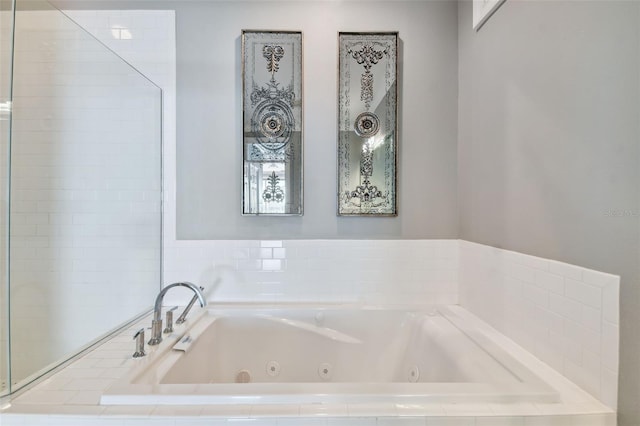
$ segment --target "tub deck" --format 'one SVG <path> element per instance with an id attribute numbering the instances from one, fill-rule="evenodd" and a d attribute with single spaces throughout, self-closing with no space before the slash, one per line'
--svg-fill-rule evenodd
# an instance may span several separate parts
<path id="1" fill-rule="evenodd" d="M 186 426 L 207 424 L 224 426 L 234 421 L 249 421 L 255 426 L 296 425 L 304 424 L 320 426 L 333 425 L 347 425 L 372 426 L 405 424 L 434 425 L 473 425 L 494 426 L 498 425 L 563 424 L 601 426 L 616 426 L 616 415 L 614 411 L 506 337 L 461 307 L 452 306 L 448 308 L 466 323 L 470 324 L 511 356 L 517 359 L 552 387 L 559 397 L 557 402 L 498 402 L 470 403 L 460 402 L 398 403 L 391 402 L 367 403 L 346 402 L 313 404 L 300 403 L 284 404 L 241 403 L 200 405 L 173 405 L 155 404 L 133 405 L 103 405 L 100 401 L 110 387 L 115 386 L 134 369 L 141 369 L 156 352 L 164 350 L 165 346 L 147 348 L 150 356 L 139 359 L 132 359 L 133 335 L 137 330 L 150 324 L 150 316 L 143 319 L 34 386 L 29 390 L 6 401 L 0 407 L 0 422 L 4 426 L 20 426 L 36 424 L 122 426 L 152 423 Z M 188 322 L 194 322 L 201 311 L 196 311 Z M 178 334 L 189 324 L 176 327 Z"/>

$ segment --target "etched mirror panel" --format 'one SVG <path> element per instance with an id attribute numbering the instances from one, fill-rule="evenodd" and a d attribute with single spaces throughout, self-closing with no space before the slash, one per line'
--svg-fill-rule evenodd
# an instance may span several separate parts
<path id="1" fill-rule="evenodd" d="M 397 101 L 397 33 L 341 33 L 339 35 L 339 115 L 338 156 L 338 215 L 397 216 L 396 195 Z"/>
<path id="2" fill-rule="evenodd" d="M 303 162 L 302 57 L 302 32 L 251 31 L 245 30 L 242 34 L 243 125 L 243 160 L 244 164 L 243 189 L 243 215 L 303 215 Z"/>

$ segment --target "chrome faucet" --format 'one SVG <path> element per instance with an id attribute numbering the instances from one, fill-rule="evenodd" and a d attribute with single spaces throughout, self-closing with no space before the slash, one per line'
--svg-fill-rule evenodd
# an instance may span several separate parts
<path id="1" fill-rule="evenodd" d="M 162 340 L 162 323 L 161 312 L 163 299 L 168 290 L 174 287 L 179 286 L 187 287 L 192 290 L 199 301 L 201 307 L 206 306 L 206 301 L 201 289 L 197 286 L 189 282 L 177 282 L 169 285 L 163 288 L 158 295 L 155 302 L 152 324 L 152 336 L 148 343 L 150 345 L 158 345 Z"/>

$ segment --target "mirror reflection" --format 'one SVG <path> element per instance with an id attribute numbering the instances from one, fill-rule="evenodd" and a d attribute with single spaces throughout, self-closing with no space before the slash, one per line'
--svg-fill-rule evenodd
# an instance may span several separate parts
<path id="1" fill-rule="evenodd" d="M 243 72 L 243 158 L 244 162 L 243 215 L 302 215 L 302 34 L 297 32 L 242 31 Z"/>
<path id="2" fill-rule="evenodd" d="M 397 33 L 339 33 L 340 60 L 339 65 L 339 123 L 338 164 L 338 215 L 393 216 L 397 214 L 396 200 L 397 92 Z"/>

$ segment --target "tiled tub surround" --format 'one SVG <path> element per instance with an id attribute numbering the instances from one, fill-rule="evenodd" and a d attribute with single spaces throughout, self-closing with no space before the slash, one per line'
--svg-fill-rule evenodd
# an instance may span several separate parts
<path id="1" fill-rule="evenodd" d="M 374 405 L 322 404 L 283 406 L 226 406 L 222 407 L 98 406 L 100 394 L 137 361 L 131 359 L 133 330 L 150 323 L 144 320 L 30 391 L 12 401 L 12 406 L 3 413 L 2 425 L 64 424 L 103 425 L 145 424 L 170 425 L 212 424 L 251 420 L 251 424 L 302 424 L 334 424 L 472 425 L 615 425 L 615 413 L 533 355 L 545 360 L 539 346 L 529 346 L 537 335 L 526 327 L 515 333 L 506 327 L 507 299 L 519 310 L 529 309 L 524 297 L 532 289 L 516 286 L 520 301 L 506 298 L 506 282 L 512 283 L 516 273 L 521 280 L 530 278 L 529 267 L 540 284 L 556 281 L 559 301 L 582 297 L 572 291 L 576 285 L 571 279 L 589 286 L 599 279 L 608 278 L 600 294 L 601 324 L 617 324 L 617 284 L 611 276 L 561 263 L 456 240 L 380 241 L 178 241 L 165 248 L 165 281 L 190 280 L 213 289 L 209 297 L 214 303 L 218 301 L 359 303 L 418 306 L 430 304 L 440 297 L 440 304 L 457 304 L 459 287 L 461 310 L 473 320 L 477 314 L 499 331 L 486 324 L 479 326 L 491 330 L 492 338 L 519 360 L 535 367 L 539 375 L 558 390 L 561 396 L 561 403 L 471 404 L 378 404 Z M 176 289 L 164 298 L 167 305 L 182 303 L 191 296 Z M 599 365 L 580 363 L 588 378 Z M 582 315 L 596 309 L 584 300 L 580 306 Z M 579 330 L 563 318 L 561 331 Z M 559 307 L 549 293 L 549 312 Z M 586 329 L 597 328 L 594 313 L 591 318 Z M 546 323 L 542 317 L 529 317 L 528 322 Z M 566 315 L 577 315 L 577 309 L 567 311 Z M 601 354 L 616 346 L 607 344 Z M 29 417 L 37 413 L 47 413 L 40 417 Z M 589 299 L 590 304 L 597 305 L 596 299 Z M 602 398 L 612 398 L 605 391 Z M 575 381 L 584 386 L 579 376 Z M 611 372 L 617 374 L 615 363 Z"/>
<path id="2" fill-rule="evenodd" d="M 401 403 L 351 404 L 342 403 L 265 405 L 240 404 L 232 405 L 132 405 L 99 405 L 101 394 L 132 368 L 148 361 L 154 352 L 173 345 L 189 323 L 176 328 L 173 338 L 168 338 L 159 346 L 149 348 L 149 356 L 141 359 L 131 359 L 134 332 L 141 327 L 150 325 L 150 317 L 144 319 L 11 402 L 11 406 L 2 411 L 0 420 L 3 426 L 63 425 L 68 426 L 124 426 L 135 425 L 180 426 L 227 425 L 243 423 L 259 426 L 298 425 L 328 426 L 332 425 L 365 426 L 395 425 L 402 426 L 593 426 L 615 426 L 615 413 L 570 381 L 464 309 L 454 307 L 458 315 L 471 323 L 505 350 L 531 369 L 559 393 L 559 403 L 534 402 L 498 403 L 464 403 L 444 402 L 405 404 Z M 199 309 L 190 320 L 194 322 L 203 311 Z"/>
<path id="3" fill-rule="evenodd" d="M 619 329 L 619 277 L 564 263 L 460 240 L 460 277 L 459 290 L 460 304 L 490 324 L 502 333 L 557 370 L 597 398 L 611 407 L 617 407 Z"/>

